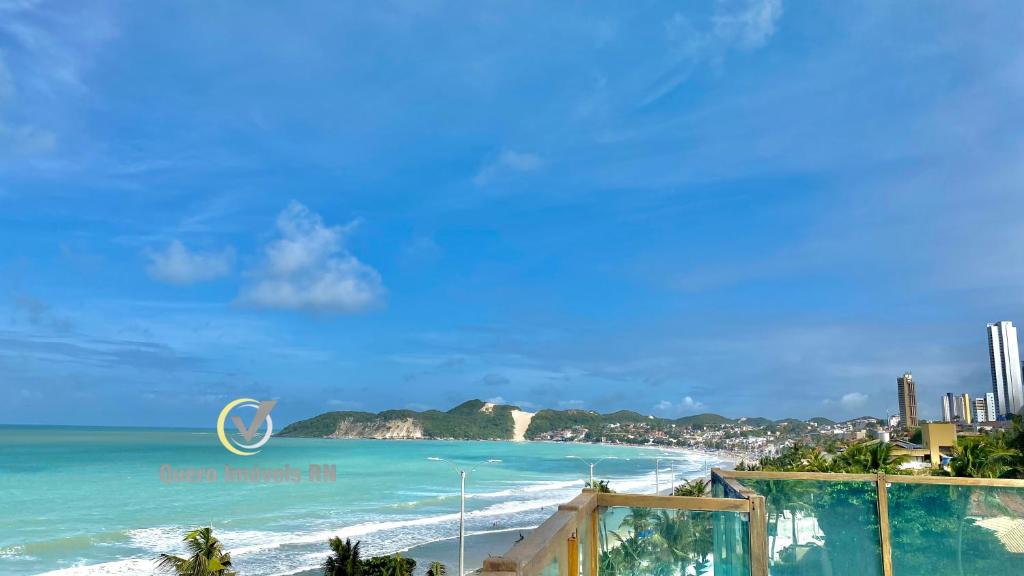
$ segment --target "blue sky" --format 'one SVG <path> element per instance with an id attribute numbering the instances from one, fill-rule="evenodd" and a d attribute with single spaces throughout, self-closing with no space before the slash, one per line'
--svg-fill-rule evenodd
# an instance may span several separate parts
<path id="1" fill-rule="evenodd" d="M 332 409 L 446 408 L 468 398 L 501 399 L 529 408 L 631 409 L 669 417 L 710 410 L 731 416 L 848 417 L 896 410 L 895 378 L 909 368 L 917 376 L 922 416 L 937 417 L 942 393 L 988 390 L 985 322 L 1007 319 L 1024 325 L 1024 56 L 1021 3 L 801 3 L 767 0 L 692 3 L 192 2 L 101 3 L 4 0 L 0 10 L 0 422 L 207 426 L 223 404 L 234 397 L 279 398 L 274 418 L 288 421 Z"/>

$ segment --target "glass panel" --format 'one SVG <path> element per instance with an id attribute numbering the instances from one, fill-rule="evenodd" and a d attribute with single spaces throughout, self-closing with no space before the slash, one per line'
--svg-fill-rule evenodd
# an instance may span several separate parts
<path id="1" fill-rule="evenodd" d="M 599 556 L 599 573 L 603 576 L 649 575 L 664 576 L 750 576 L 746 514 L 731 512 L 704 512 L 664 509 L 614 507 L 601 509 L 598 528 Z"/>
<path id="2" fill-rule="evenodd" d="M 768 538 L 769 572 L 772 576 L 882 576 L 882 566 L 877 505 L 877 485 L 873 482 L 794 480 L 755 480 L 743 479 L 742 483 L 765 497 L 768 519 Z"/>
<path id="3" fill-rule="evenodd" d="M 541 571 L 539 576 L 559 576 L 559 566 L 558 555 L 555 555 Z"/>
<path id="4" fill-rule="evenodd" d="M 579 547 L 579 569 L 580 575 L 587 575 L 589 569 L 587 562 L 589 556 L 588 552 L 589 548 L 590 516 L 586 515 L 577 527 L 578 549 Z"/>
<path id="5" fill-rule="evenodd" d="M 748 518 L 747 514 L 716 514 L 713 519 L 713 531 L 715 547 L 715 560 L 714 564 L 716 572 L 719 576 L 746 576 L 750 574 Z M 744 499 L 731 488 L 727 486 L 721 478 L 713 475 L 711 491 L 712 497 L 723 498 Z"/>
<path id="6" fill-rule="evenodd" d="M 717 476 L 713 475 L 712 477 L 711 496 L 717 498 L 722 498 L 726 497 L 724 484 L 721 479 Z"/>
<path id="7" fill-rule="evenodd" d="M 1010 574 L 1024 567 L 1024 489 L 964 486 L 891 483 L 888 492 L 894 575 L 899 576 L 957 576 Z"/>

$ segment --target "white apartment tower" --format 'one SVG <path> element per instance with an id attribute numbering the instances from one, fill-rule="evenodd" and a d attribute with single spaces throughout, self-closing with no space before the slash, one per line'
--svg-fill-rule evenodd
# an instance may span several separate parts
<path id="1" fill-rule="evenodd" d="M 1020 360 L 1016 327 L 1009 320 L 987 325 L 993 390 L 997 418 L 1004 419 L 1019 412 L 1024 405 L 1024 389 L 1022 385 L 1021 364 Z"/>
<path id="2" fill-rule="evenodd" d="M 951 393 L 947 393 L 943 395 L 942 402 L 942 416 L 943 422 L 953 422 L 954 418 L 954 395 Z"/>
<path id="3" fill-rule="evenodd" d="M 984 398 L 975 398 L 973 401 L 973 409 L 975 417 L 975 421 L 979 423 L 988 422 L 989 420 L 987 413 L 986 402 Z"/>

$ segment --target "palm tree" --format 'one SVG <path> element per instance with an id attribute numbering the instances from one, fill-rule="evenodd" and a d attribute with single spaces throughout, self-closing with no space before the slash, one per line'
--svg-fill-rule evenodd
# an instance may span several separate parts
<path id="1" fill-rule="evenodd" d="M 867 473 L 871 471 L 872 456 L 867 446 L 868 442 L 857 442 L 847 447 L 836 459 L 836 465 L 839 470 L 849 473 Z"/>
<path id="2" fill-rule="evenodd" d="M 609 482 L 606 480 L 595 480 L 593 483 L 589 481 L 585 482 L 585 487 L 594 489 L 597 493 L 613 493 L 609 486 Z"/>
<path id="3" fill-rule="evenodd" d="M 952 476 L 982 478 L 998 478 L 1002 477 L 1012 470 L 1012 458 L 1016 455 L 1013 450 L 1000 447 L 993 443 L 987 442 L 971 442 L 955 448 L 948 465 L 948 471 L 943 472 L 947 475 Z"/>
<path id="4" fill-rule="evenodd" d="M 871 441 L 867 442 L 858 442 L 851 445 L 839 456 L 835 460 L 832 468 L 836 471 L 852 473 L 874 473 L 881 472 L 891 474 L 899 474 L 901 465 L 907 461 L 908 456 L 896 454 L 891 443 L 878 441 Z"/>
<path id="5" fill-rule="evenodd" d="M 207 527 L 194 530 L 187 533 L 183 540 L 190 555 L 186 558 L 165 554 L 160 554 L 157 566 L 157 571 L 183 576 L 235 576 L 236 572 L 231 570 L 232 566 L 230 554 L 223 551 L 220 541 L 212 535 L 212 528 Z"/>
<path id="6" fill-rule="evenodd" d="M 631 528 L 634 535 L 638 538 L 642 538 L 646 532 L 652 528 L 654 512 L 651 508 L 631 508 L 630 513 L 625 516 L 621 523 L 622 526 Z"/>
<path id="7" fill-rule="evenodd" d="M 817 451 L 807 460 L 805 467 L 806 471 L 817 472 L 831 472 L 833 468 L 832 462 L 824 456 L 823 452 Z"/>
<path id="8" fill-rule="evenodd" d="M 426 574 L 426 576 L 446 576 L 447 572 L 446 566 L 440 562 L 435 561 L 430 564 Z"/>
<path id="9" fill-rule="evenodd" d="M 611 574 L 634 574 L 639 573 L 644 561 L 647 556 L 648 546 L 634 534 L 624 539 L 620 534 L 616 533 L 613 535 L 620 544 L 611 551 L 610 564 L 612 568 Z"/>
<path id="10" fill-rule="evenodd" d="M 902 455 L 894 453 L 892 444 L 888 442 L 877 441 L 872 445 L 870 450 L 871 462 L 871 471 L 889 474 L 894 474 L 899 473 L 901 466 L 909 459 L 909 455 Z"/>
<path id="11" fill-rule="evenodd" d="M 672 574 L 676 566 L 681 565 L 680 573 L 685 573 L 686 564 L 684 563 L 689 557 L 688 540 L 684 517 L 666 510 L 659 510 L 654 517 L 654 529 L 653 540 L 656 548 L 655 552 L 658 558 L 658 566 L 663 567 L 662 571 Z"/>
<path id="12" fill-rule="evenodd" d="M 329 543 L 332 553 L 323 563 L 324 576 L 361 576 L 363 571 L 360 553 L 361 542 L 351 543 L 350 538 L 343 541 L 337 537 L 331 537 Z"/>
<path id="13" fill-rule="evenodd" d="M 693 479 L 693 480 L 686 481 L 674 489 L 673 494 L 675 496 L 702 497 L 708 493 L 709 482 L 702 478 Z"/>

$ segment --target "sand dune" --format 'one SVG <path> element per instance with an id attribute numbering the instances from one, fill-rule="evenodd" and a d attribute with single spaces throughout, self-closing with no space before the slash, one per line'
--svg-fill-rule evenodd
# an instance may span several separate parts
<path id="1" fill-rule="evenodd" d="M 521 410 L 511 410 L 511 414 L 514 420 L 514 426 L 513 441 L 524 441 L 526 432 L 531 421 L 534 415 L 534 413 L 525 412 Z"/>

